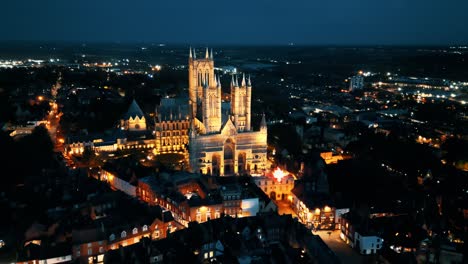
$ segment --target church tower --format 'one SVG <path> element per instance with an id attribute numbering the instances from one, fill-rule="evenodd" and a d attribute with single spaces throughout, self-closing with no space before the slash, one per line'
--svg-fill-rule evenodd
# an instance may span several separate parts
<path id="1" fill-rule="evenodd" d="M 210 133 L 219 132 L 221 128 L 221 85 L 214 73 L 214 68 L 213 51 L 209 52 L 207 47 L 204 58 L 197 59 L 195 50 L 190 48 L 189 55 L 189 105 L 192 118 L 196 118 L 202 122 L 206 130 L 206 133 Z"/>
<path id="2" fill-rule="evenodd" d="M 231 114 L 233 118 L 235 126 L 239 132 L 247 131 L 251 131 L 251 88 L 252 88 L 251 84 L 250 77 L 246 80 L 245 75 L 243 74 L 240 87 L 238 83 L 237 77 L 233 76 L 231 83 Z"/>
<path id="3" fill-rule="evenodd" d="M 189 49 L 189 96 L 190 128 L 188 137 L 190 145 L 189 150 L 190 169 L 194 172 L 215 175 L 236 175 L 254 173 L 260 173 L 267 169 L 267 124 L 263 115 L 259 131 L 253 131 L 251 124 L 251 93 L 252 87 L 250 78 L 243 75 L 241 79 L 234 75 L 231 82 L 231 101 L 222 103 L 222 91 L 219 77 L 215 75 L 213 57 L 213 53 L 206 50 L 203 58 L 198 59 L 195 50 Z M 222 104 L 231 110 L 227 112 L 222 108 Z"/>

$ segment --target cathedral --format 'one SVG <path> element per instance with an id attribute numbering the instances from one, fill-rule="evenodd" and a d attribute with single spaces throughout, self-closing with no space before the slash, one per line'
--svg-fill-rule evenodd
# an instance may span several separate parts
<path id="1" fill-rule="evenodd" d="M 66 146 L 67 151 L 72 154 L 82 154 L 86 147 L 98 152 L 110 152 L 118 150 L 137 149 L 152 149 L 154 155 L 173 153 L 182 154 L 189 163 L 191 171 L 207 174 L 218 175 L 260 174 L 267 168 L 267 127 L 264 115 L 262 118 L 259 131 L 254 131 L 251 122 L 251 98 L 252 86 L 250 78 L 243 75 L 239 83 L 238 77 L 233 75 L 230 84 L 230 101 L 222 101 L 222 91 L 220 77 L 215 75 L 214 68 L 213 53 L 206 50 L 205 57 L 196 59 L 195 50 L 190 49 L 189 58 L 189 91 L 188 98 L 163 98 L 155 110 L 154 123 L 154 132 L 147 123 L 148 119 L 134 99 L 127 112 L 120 121 L 120 126 L 110 135 L 89 135 L 84 138 L 68 138 Z"/>
<path id="2" fill-rule="evenodd" d="M 266 168 L 267 156 L 267 128 L 264 116 L 262 118 L 259 131 L 253 131 L 251 123 L 251 96 L 252 86 L 250 78 L 243 75 L 239 86 L 239 81 L 236 76 L 232 76 L 230 87 L 231 102 L 223 102 L 220 78 L 215 75 L 214 68 L 213 52 L 206 49 L 205 57 L 197 59 L 195 50 L 190 49 L 189 56 L 189 110 L 190 114 L 189 151 L 190 167 L 195 172 L 219 175 L 232 175 L 255 172 L 259 173 Z"/>

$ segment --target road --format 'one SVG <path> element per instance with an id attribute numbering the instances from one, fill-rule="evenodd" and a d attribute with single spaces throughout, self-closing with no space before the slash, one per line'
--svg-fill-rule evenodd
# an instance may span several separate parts
<path id="1" fill-rule="evenodd" d="M 294 217 L 297 217 L 296 213 L 292 210 L 290 203 L 286 200 L 276 200 L 274 201 L 278 208 L 278 214 L 281 215 L 286 214 L 290 214 Z"/>
<path id="2" fill-rule="evenodd" d="M 59 126 L 60 118 L 62 114 L 58 111 L 58 107 L 56 102 L 51 102 L 51 110 L 48 115 L 47 118 L 48 123 L 47 127 L 51 138 L 54 144 L 54 147 L 55 151 L 63 152 L 63 139 L 57 137 L 58 130 Z"/>
<path id="3" fill-rule="evenodd" d="M 361 255 L 354 250 L 340 239 L 339 235 L 341 231 L 337 230 L 331 231 L 330 235 L 329 233 L 330 231 L 323 230 L 325 231 L 316 231 L 312 233 L 321 236 L 321 238 L 328 246 L 338 257 L 342 263 L 348 264 L 346 263 L 357 264 L 363 264 L 366 257 Z"/>

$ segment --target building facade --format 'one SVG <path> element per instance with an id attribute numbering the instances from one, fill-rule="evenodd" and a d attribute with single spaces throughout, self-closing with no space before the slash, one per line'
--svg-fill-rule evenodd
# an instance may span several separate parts
<path id="1" fill-rule="evenodd" d="M 340 238 L 346 243 L 356 250 L 361 254 L 365 255 L 374 254 L 382 248 L 383 242 L 382 238 L 374 234 L 370 234 L 361 229 L 361 231 L 353 222 L 349 212 L 341 217 L 341 227 Z"/>
<path id="2" fill-rule="evenodd" d="M 190 123 L 190 118 L 187 107 L 187 102 L 186 98 L 163 98 L 156 110 L 157 113 L 155 123 L 155 143 L 154 154 L 176 153 L 183 154 L 188 160 L 188 147 L 189 139 L 188 134 Z"/>
<path id="3" fill-rule="evenodd" d="M 213 52 L 209 53 L 207 48 L 204 59 L 196 59 L 196 53 L 190 49 L 189 62 L 189 105 L 191 120 L 189 137 L 190 147 L 189 153 L 190 157 L 190 164 L 192 171 L 197 172 L 218 175 L 233 175 L 266 169 L 267 155 L 267 129 L 264 117 L 263 116 L 259 131 L 253 131 L 251 124 L 251 93 L 252 87 L 250 79 L 243 75 L 240 86 L 237 77 L 233 76 L 231 82 L 231 99 L 228 111 L 222 112 L 222 93 L 220 78 L 214 74 Z"/>
<path id="4" fill-rule="evenodd" d="M 121 128 L 125 130 L 132 131 L 145 131 L 147 127 L 146 120 L 145 116 L 139 105 L 137 104 L 136 100 L 133 100 L 127 112 L 123 117 L 121 120 Z"/>
<path id="5" fill-rule="evenodd" d="M 357 76 L 352 76 L 350 79 L 349 85 L 349 89 L 350 91 L 361 90 L 364 88 L 364 77 L 361 75 L 355 75 Z"/>
<path id="6" fill-rule="evenodd" d="M 291 196 L 291 192 L 294 187 L 294 178 L 292 175 L 277 168 L 274 172 L 268 172 L 261 176 L 255 176 L 251 178 L 257 186 L 272 200 L 284 200 L 292 198 Z"/>

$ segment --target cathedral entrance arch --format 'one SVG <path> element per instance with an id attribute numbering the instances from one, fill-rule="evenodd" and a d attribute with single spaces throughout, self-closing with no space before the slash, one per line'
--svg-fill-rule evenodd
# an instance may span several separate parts
<path id="1" fill-rule="evenodd" d="M 224 173 L 225 175 L 229 175 L 234 173 L 234 158 L 235 152 L 234 154 L 235 148 L 235 144 L 233 140 L 229 138 L 229 139 L 226 140 L 224 144 Z"/>

